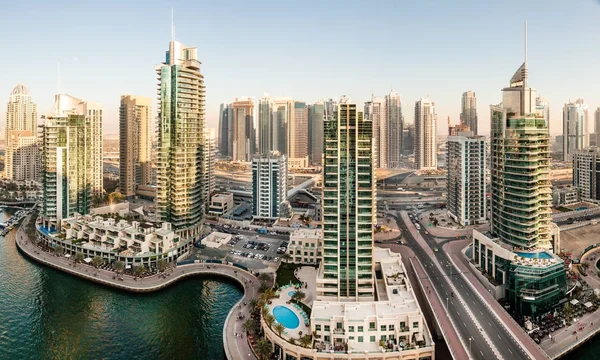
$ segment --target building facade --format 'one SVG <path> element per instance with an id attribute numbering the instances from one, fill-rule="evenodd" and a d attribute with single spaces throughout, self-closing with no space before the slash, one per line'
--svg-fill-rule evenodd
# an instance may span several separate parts
<path id="1" fill-rule="evenodd" d="M 288 246 L 287 253 L 291 256 L 290 261 L 299 264 L 317 264 L 321 257 L 321 247 L 320 243 L 322 235 L 321 230 L 309 229 L 297 229 L 291 233 Z"/>
<path id="2" fill-rule="evenodd" d="M 596 202 L 600 197 L 600 183 L 598 182 L 600 169 L 600 149 L 596 147 L 578 151 L 573 154 L 573 186 L 579 196 L 580 201 L 585 201 Z"/>
<path id="3" fill-rule="evenodd" d="M 483 223 L 486 221 L 486 151 L 485 136 L 473 136 L 471 132 L 464 132 L 453 136 L 449 136 L 447 140 L 447 166 L 448 172 L 447 179 L 447 207 L 449 215 L 459 224 L 465 226 Z"/>
<path id="4" fill-rule="evenodd" d="M 273 113 L 273 103 L 272 98 L 265 94 L 262 98 L 259 99 L 258 106 L 258 150 L 260 155 L 274 150 L 273 137 L 273 132 L 275 128 Z"/>
<path id="5" fill-rule="evenodd" d="M 206 202 L 206 207 L 209 207 L 212 194 L 216 191 L 216 177 L 215 173 L 216 169 L 216 156 L 218 152 L 216 142 L 216 129 L 212 128 L 205 128 L 203 140 L 204 141 L 203 150 L 202 175 L 203 177 L 203 186 L 202 190 L 203 198 Z"/>
<path id="6" fill-rule="evenodd" d="M 372 96 L 371 101 L 365 102 L 364 109 L 364 115 L 365 119 L 372 122 L 373 128 L 373 138 L 374 143 L 375 165 L 376 168 L 387 168 L 387 158 L 388 132 L 387 113 L 384 99 Z"/>
<path id="7" fill-rule="evenodd" d="M 202 167 L 203 157 L 205 114 L 205 94 L 204 79 L 200 69 L 200 62 L 197 55 L 197 48 L 187 47 L 176 41 L 171 41 L 164 62 L 157 66 L 156 70 L 159 81 L 158 95 L 159 99 L 158 120 L 158 151 L 157 196 L 156 202 L 157 216 L 161 221 L 171 223 L 174 230 L 185 240 L 198 238 L 202 225 L 204 202 L 202 189 L 203 181 Z"/>
<path id="8" fill-rule="evenodd" d="M 332 300 L 351 299 L 357 301 L 374 299 L 373 259 L 373 224 L 375 220 L 375 185 L 376 181 L 374 161 L 373 126 L 371 121 L 363 118 L 363 113 L 357 110 L 356 104 L 351 104 L 348 98 L 342 98 L 332 119 L 326 119 L 324 124 L 325 152 L 323 168 L 323 260 L 318 271 L 317 286 L 317 299 Z"/>
<path id="9" fill-rule="evenodd" d="M 217 193 L 212 196 L 210 201 L 209 212 L 208 210 L 209 215 L 214 216 L 222 216 L 230 214 L 234 208 L 234 199 L 232 193 Z"/>
<path id="10" fill-rule="evenodd" d="M 29 91 L 23 84 L 18 84 L 11 92 L 7 106 L 5 136 L 5 176 L 10 179 L 17 181 L 32 180 L 39 181 L 40 177 L 39 162 L 40 162 L 39 153 L 37 146 L 37 109 Z"/>
<path id="11" fill-rule="evenodd" d="M 219 118 L 218 139 L 219 153 L 224 157 L 231 159 L 233 156 L 233 109 L 231 104 L 222 103 L 220 106 Z"/>
<path id="12" fill-rule="evenodd" d="M 433 170 L 437 169 L 437 151 L 436 132 L 437 115 L 435 112 L 435 103 L 428 98 L 422 98 L 415 103 L 415 135 L 414 142 L 415 164 L 417 170 Z"/>
<path id="13" fill-rule="evenodd" d="M 387 165 L 391 168 L 396 168 L 400 167 L 400 159 L 402 154 L 403 144 L 404 125 L 401 100 L 400 95 L 396 92 L 391 92 L 385 96 L 385 114 L 387 121 Z"/>
<path id="14" fill-rule="evenodd" d="M 282 207 L 287 204 L 287 160 L 285 156 L 278 152 L 274 151 L 252 159 L 253 209 L 253 216 L 257 218 L 267 218 L 272 219 L 279 218 L 282 214 Z"/>
<path id="15" fill-rule="evenodd" d="M 462 94 L 461 105 L 460 123 L 463 125 L 467 125 L 474 135 L 478 135 L 478 123 L 476 99 L 475 92 L 471 91 L 467 91 Z"/>
<path id="16" fill-rule="evenodd" d="M 303 159 L 308 164 L 308 108 L 305 102 L 299 101 L 294 101 L 294 113 L 289 124 L 287 136 L 288 138 L 288 150 L 287 154 L 289 159 Z"/>
<path id="17" fill-rule="evenodd" d="M 576 151 L 584 149 L 589 146 L 588 137 L 588 108 L 582 99 L 575 100 L 577 101 L 565 104 L 563 110 L 563 153 L 564 161 L 572 161 L 572 156 Z"/>
<path id="18" fill-rule="evenodd" d="M 325 105 L 323 101 L 319 101 L 308 107 L 308 137 L 309 159 L 310 164 L 316 166 L 322 165 L 323 147 L 323 122 L 325 115 Z"/>
<path id="19" fill-rule="evenodd" d="M 243 97 L 241 98 L 236 98 L 232 104 L 233 114 L 233 155 L 232 160 L 236 161 L 249 162 L 256 151 L 255 139 L 254 116 L 254 100 L 250 97 Z"/>
<path id="20" fill-rule="evenodd" d="M 148 98 L 129 95 L 123 95 L 120 100 L 119 123 L 119 151 L 119 187 L 121 194 L 128 198 L 135 196 L 138 186 L 143 185 L 147 185 L 152 183 L 151 169 L 152 165 L 151 154 L 151 147 L 153 127 L 152 122 L 152 113 L 151 108 L 152 100 Z"/>

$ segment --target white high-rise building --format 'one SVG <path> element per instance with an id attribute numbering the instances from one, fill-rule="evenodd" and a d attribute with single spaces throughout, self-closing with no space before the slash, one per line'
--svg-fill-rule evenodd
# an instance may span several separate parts
<path id="1" fill-rule="evenodd" d="M 471 91 L 468 91 L 462 94 L 461 109 L 460 120 L 462 125 L 468 125 L 470 129 L 474 135 L 478 135 L 478 121 L 476 105 L 476 99 L 475 92 Z"/>
<path id="2" fill-rule="evenodd" d="M 289 135 L 290 124 L 293 123 L 293 117 L 295 116 L 294 101 L 288 97 L 282 97 L 280 98 L 276 98 L 274 102 L 273 112 L 273 125 L 272 130 L 273 140 L 273 151 L 277 151 L 289 158 Z"/>
<path id="3" fill-rule="evenodd" d="M 458 223 L 465 226 L 486 222 L 486 153 L 485 136 L 474 136 L 470 132 L 461 132 L 456 136 L 449 136 L 447 140 L 447 154 L 448 182 L 447 206 L 449 215 Z"/>
<path id="4" fill-rule="evenodd" d="M 251 97 L 241 97 L 236 99 L 232 104 L 233 112 L 233 160 L 236 161 L 249 162 L 254 155 L 256 150 L 255 138 L 254 115 L 254 99 Z"/>
<path id="5" fill-rule="evenodd" d="M 584 103 L 583 99 L 579 99 L 574 102 L 570 102 L 564 105 L 563 112 L 563 155 L 564 161 L 571 161 L 574 153 L 589 146 L 588 139 L 588 106 Z"/>
<path id="6" fill-rule="evenodd" d="M 273 137 L 274 126 L 273 119 L 273 100 L 266 94 L 258 100 L 258 145 L 259 153 L 263 154 L 274 150 Z"/>
<path id="7" fill-rule="evenodd" d="M 365 120 L 371 121 L 373 128 L 373 139 L 375 147 L 375 168 L 387 168 L 387 142 L 388 144 L 387 133 L 388 129 L 385 102 L 385 100 L 381 98 L 372 96 L 371 101 L 365 102 L 364 109 L 364 116 Z"/>
<path id="8" fill-rule="evenodd" d="M 290 206 L 287 202 L 287 161 L 286 156 L 276 151 L 272 151 L 261 155 L 252 159 L 253 206 L 253 216 L 259 218 L 267 218 L 274 219 L 280 217 L 284 206 Z"/>
<path id="9" fill-rule="evenodd" d="M 415 103 L 415 165 L 417 170 L 428 170 L 437 169 L 437 154 L 436 131 L 436 125 L 437 115 L 435 111 L 435 104 L 430 98 L 422 98 Z"/>
<path id="10" fill-rule="evenodd" d="M 216 164 L 216 157 L 218 150 L 216 142 L 216 129 L 212 128 L 204 128 L 204 143 L 202 152 L 203 154 L 202 170 L 203 182 L 203 197 L 206 202 L 206 210 L 209 207 L 212 194 L 216 193 L 216 180 L 215 176 Z"/>
<path id="11" fill-rule="evenodd" d="M 22 84 L 18 84 L 12 91 L 7 106 L 7 113 L 6 117 L 7 125 L 5 131 L 5 176 L 10 179 L 18 181 L 25 180 L 32 180 L 39 181 L 39 153 L 37 145 L 37 119 L 36 104 L 32 102 L 32 99 L 28 89 Z"/>

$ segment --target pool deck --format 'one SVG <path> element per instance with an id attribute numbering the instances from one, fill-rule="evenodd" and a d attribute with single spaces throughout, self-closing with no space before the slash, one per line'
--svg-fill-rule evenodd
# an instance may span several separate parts
<path id="1" fill-rule="evenodd" d="M 197 263 L 178 266 L 170 272 L 170 276 L 164 278 L 153 276 L 136 281 L 131 276 L 121 275 L 123 281 L 113 278 L 114 272 L 95 268 L 89 265 L 77 264 L 67 258 L 58 256 L 45 252 L 30 241 L 22 226 L 19 226 L 15 239 L 17 247 L 22 254 L 40 263 L 53 268 L 99 284 L 130 292 L 143 293 L 158 291 L 170 286 L 185 278 L 199 276 L 220 276 L 232 279 L 239 283 L 244 290 L 244 295 L 230 311 L 225 321 L 223 332 L 223 344 L 227 358 L 231 360 L 257 360 L 246 337 L 242 338 L 233 334 L 243 334 L 242 325 L 243 321 L 239 320 L 233 314 L 241 314 L 248 318 L 250 313 L 248 305 L 244 307 L 243 303 L 257 297 L 258 289 L 260 285 L 258 279 L 250 273 L 239 268 L 227 264 Z M 27 223 L 27 219 L 22 223 Z"/>
<path id="2" fill-rule="evenodd" d="M 304 312 L 300 309 L 296 308 L 293 303 L 288 303 L 291 298 L 288 292 L 294 291 L 294 287 L 287 285 L 285 287 L 280 289 L 280 293 L 279 298 L 275 298 L 271 299 L 271 304 L 268 305 L 270 311 L 273 315 L 273 309 L 278 306 L 283 306 L 291 310 L 298 318 L 299 322 L 299 326 L 295 329 L 287 329 L 282 333 L 282 337 L 288 340 L 291 338 L 298 340 L 301 336 L 308 334 L 312 334 L 310 328 L 305 325 L 305 321 L 303 316 Z M 303 333 L 300 336 L 300 330 Z"/>

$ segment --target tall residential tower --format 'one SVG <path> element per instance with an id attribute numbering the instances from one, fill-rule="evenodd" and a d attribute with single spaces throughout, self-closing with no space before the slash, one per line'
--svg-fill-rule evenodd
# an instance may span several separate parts
<path id="1" fill-rule="evenodd" d="M 436 127 L 437 115 L 435 111 L 435 103 L 428 98 L 422 98 L 415 103 L 415 141 L 414 139 L 415 165 L 417 170 L 433 170 L 437 169 L 437 154 Z"/>
<path id="2" fill-rule="evenodd" d="M 385 114 L 387 121 L 387 164 L 389 168 L 399 168 L 403 145 L 403 135 L 404 125 L 400 95 L 393 91 L 385 96 Z"/>
<path id="3" fill-rule="evenodd" d="M 571 161 L 574 153 L 589 146 L 588 140 L 588 108 L 583 99 L 579 99 L 574 102 L 570 102 L 564 105 L 563 112 L 563 155 L 564 161 Z"/>
<path id="4" fill-rule="evenodd" d="M 254 116 L 254 100 L 250 97 L 242 97 L 240 98 L 236 98 L 232 104 L 233 114 L 233 155 L 232 160 L 236 161 L 249 162 L 256 151 L 255 139 Z"/>
<path id="5" fill-rule="evenodd" d="M 372 96 L 371 101 L 365 102 L 364 107 L 364 114 L 365 120 L 371 121 L 373 128 L 374 149 L 375 157 L 375 168 L 387 168 L 387 162 L 388 128 L 386 108 L 384 99 Z"/>
<path id="6" fill-rule="evenodd" d="M 462 125 L 468 125 L 470 129 L 473 133 L 473 135 L 478 135 L 478 121 L 476 105 L 476 99 L 475 92 L 471 91 L 468 91 L 462 94 L 461 108 L 460 121 Z"/>
<path id="7" fill-rule="evenodd" d="M 17 181 L 28 180 L 40 181 L 39 154 L 37 143 L 37 119 L 36 104 L 32 102 L 32 99 L 28 89 L 23 84 L 18 84 L 12 91 L 7 105 L 5 139 L 5 176 L 10 179 Z"/>

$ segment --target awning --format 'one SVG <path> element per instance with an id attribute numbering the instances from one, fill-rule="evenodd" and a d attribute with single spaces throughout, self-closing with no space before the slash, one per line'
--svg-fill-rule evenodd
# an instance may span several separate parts
<path id="1" fill-rule="evenodd" d="M 71 254 L 65 254 L 66 259 L 67 258 L 70 258 L 71 256 Z"/>
<path id="2" fill-rule="evenodd" d="M 580 302 L 576 299 L 574 299 L 569 302 L 573 305 L 579 304 L 578 303 Z"/>
<path id="3" fill-rule="evenodd" d="M 89 258 L 85 258 L 84 260 L 86 263 L 90 263 L 92 260 L 92 259 L 88 257 Z"/>
<path id="4" fill-rule="evenodd" d="M 590 308 L 594 305 L 590 302 L 587 302 L 583 305 L 587 308 Z"/>

